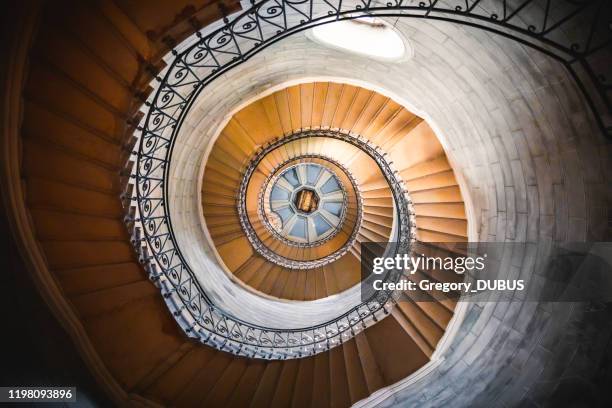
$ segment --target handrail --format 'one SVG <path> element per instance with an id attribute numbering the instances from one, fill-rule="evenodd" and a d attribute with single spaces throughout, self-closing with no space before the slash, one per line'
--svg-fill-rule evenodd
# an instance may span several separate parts
<path id="1" fill-rule="evenodd" d="M 245 356 L 276 359 L 301 357 L 329 349 L 354 335 L 387 311 L 386 304 L 391 297 L 387 292 L 372 298 L 331 321 L 314 327 L 285 330 L 262 327 L 239 320 L 218 309 L 199 285 L 177 245 L 169 214 L 168 189 L 169 170 L 174 144 L 186 114 L 204 88 L 217 77 L 269 46 L 296 32 L 338 20 L 371 16 L 425 18 L 462 24 L 487 30 L 513 39 L 538 50 L 563 63 L 577 82 L 604 133 L 609 130 L 601 118 L 611 110 L 604 79 L 597 75 L 589 64 L 589 58 L 611 43 L 609 35 L 602 40 L 594 36 L 596 20 L 586 43 L 581 44 L 568 39 L 564 43 L 557 39 L 556 32 L 576 16 L 583 16 L 595 6 L 601 6 L 605 0 L 586 1 L 558 0 L 566 14 L 554 20 L 547 7 L 536 23 L 527 24 L 525 8 L 510 9 L 507 1 L 487 2 L 494 11 L 485 9 L 479 0 L 424 1 L 418 2 L 395 0 L 384 3 L 375 1 L 309 0 L 266 0 L 256 4 L 218 29 L 205 36 L 196 31 L 197 41 L 182 52 L 172 51 L 174 58 L 163 78 L 159 77 L 156 92 L 146 104 L 148 109 L 138 135 L 126 198 L 127 204 L 126 220 L 132 233 L 132 241 L 151 277 L 161 289 L 165 299 L 180 325 L 188 335 L 219 349 Z M 397 241 L 409 244 L 412 229 L 407 199 L 401 185 L 391 185 L 396 203 L 400 218 Z M 574 67 L 577 63 L 583 69 L 597 91 L 591 94 Z M 377 149 L 356 136 L 350 141 L 359 141 L 359 147 L 383 156 Z M 388 167 L 387 173 L 392 181 L 394 171 Z M 325 137 L 336 137 L 330 129 Z M 526 0 L 526 5 L 536 1 Z"/>
<path id="2" fill-rule="evenodd" d="M 362 215 L 362 202 L 357 183 L 348 170 L 335 161 L 330 161 L 340 167 L 348 177 L 356 191 L 358 207 L 357 222 L 346 242 L 339 249 L 328 255 L 317 259 L 309 260 L 296 260 L 282 256 L 271 250 L 261 241 L 252 224 L 248 215 L 246 203 L 246 194 L 250 180 L 258 165 L 267 154 L 285 144 L 305 138 L 314 137 L 328 137 L 329 131 L 312 129 L 304 132 L 298 132 L 272 142 L 260 149 L 249 162 L 244 172 L 238 192 L 238 203 L 237 207 L 239 220 L 243 230 L 250 243 L 257 252 L 269 261 L 286 268 L 293 269 L 313 269 L 321 267 L 338 260 L 348 252 L 356 240 L 361 225 Z M 334 132 L 336 138 L 341 140 L 355 138 L 352 136 L 339 132 Z M 264 199 L 260 196 L 260 209 Z M 278 235 L 270 225 L 269 230 Z M 401 183 L 401 179 L 393 181 Z"/>
<path id="3" fill-rule="evenodd" d="M 380 291 L 372 294 L 361 303 L 331 320 L 316 326 L 292 329 L 277 329 L 253 324 L 234 317 L 216 307 L 208 298 L 193 275 L 187 263 L 172 263 L 175 256 L 180 260 L 180 250 L 176 247 L 170 247 L 169 233 L 173 231 L 167 215 L 157 215 L 148 202 L 135 198 L 140 207 L 133 210 L 141 215 L 133 220 L 133 229 L 139 234 L 134 241 L 153 279 L 162 289 L 162 294 L 179 322 L 187 323 L 186 332 L 202 342 L 236 354 L 259 358 L 280 359 L 300 357 L 315 354 L 340 344 L 389 313 L 388 303 L 393 301 L 393 291 Z M 298 132 L 268 144 L 259 151 L 253 163 L 258 163 L 258 158 L 286 143 L 304 138 L 320 137 L 345 141 L 359 148 L 374 160 L 389 184 L 394 200 L 398 222 L 393 248 L 394 253 L 408 253 L 415 238 L 415 228 L 414 211 L 399 174 L 385 158 L 386 153 L 361 136 L 328 129 L 312 129 L 307 131 Z M 244 195 L 249 178 L 256 166 L 250 166 L 245 173 L 239 194 Z M 385 282 L 397 282 L 401 277 L 401 271 L 393 271 L 385 276 Z M 199 301 L 195 305 L 191 298 L 185 298 L 195 286 L 197 291 L 193 295 Z M 239 206 L 239 214 L 246 215 L 246 208 Z M 160 211 L 165 206 L 157 205 L 154 210 Z"/>

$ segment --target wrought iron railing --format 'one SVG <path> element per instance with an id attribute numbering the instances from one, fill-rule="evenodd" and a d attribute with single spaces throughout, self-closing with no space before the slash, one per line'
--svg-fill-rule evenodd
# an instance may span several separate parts
<path id="1" fill-rule="evenodd" d="M 371 157 L 376 156 L 375 161 L 382 166 L 388 166 L 383 156 L 378 150 L 371 147 L 365 140 L 337 131 L 312 129 L 306 131 L 298 132 L 274 141 L 261 148 L 250 161 L 245 170 L 238 192 L 238 216 L 243 230 L 250 243 L 257 252 L 269 261 L 286 268 L 293 269 L 315 269 L 336 261 L 347 253 L 355 242 L 360 229 L 362 214 L 361 197 L 358 197 L 357 222 L 348 239 L 339 249 L 328 255 L 317 259 L 307 260 L 299 260 L 282 256 L 268 248 L 260 239 L 252 224 L 247 211 L 246 196 L 249 183 L 252 175 L 263 158 L 277 148 L 291 142 L 307 138 L 317 138 L 326 137 L 344 141 L 352 145 L 365 148 Z M 395 184 L 402 185 L 402 181 L 387 167 L 385 176 Z M 346 171 L 354 186 L 358 185 Z M 397 200 L 406 200 L 402 196 Z M 410 211 L 409 204 L 406 210 Z M 357 188 L 356 193 L 360 194 Z M 274 231 L 271 226 L 270 231 Z"/>
<path id="2" fill-rule="evenodd" d="M 602 70 L 610 68 L 606 65 L 596 67 L 596 63 L 612 44 L 612 36 L 609 0 L 390 0 L 386 1 L 358 0 L 267 0 L 256 3 L 249 9 L 231 20 L 226 19 L 224 26 L 204 36 L 197 32 L 198 41 L 180 53 L 173 51 L 175 58 L 164 78 L 159 78 L 158 91 L 149 108 L 152 121 L 161 126 L 178 124 L 183 114 L 205 85 L 224 72 L 241 63 L 265 48 L 296 32 L 338 20 L 371 16 L 421 18 L 452 22 L 482 29 L 502 35 L 539 50 L 564 64 L 577 81 L 603 129 L 610 131 L 601 118 L 610 114 L 611 108 L 608 79 Z M 583 77 L 590 79 L 592 83 L 584 83 Z"/>
<path id="3" fill-rule="evenodd" d="M 340 344 L 390 312 L 388 303 L 394 301 L 392 291 L 381 291 L 374 293 L 367 299 L 331 320 L 316 326 L 292 329 L 278 329 L 252 324 L 229 315 L 214 305 L 200 286 L 188 264 L 184 260 L 178 247 L 175 243 L 171 224 L 162 201 L 136 195 L 129 221 L 133 234 L 133 241 L 154 282 L 161 288 L 163 296 L 178 322 L 188 334 L 206 344 L 240 355 L 271 359 L 297 358 L 314 354 Z M 397 228 L 393 237 L 393 253 L 408 253 L 415 238 L 415 228 L 414 211 L 399 174 L 386 159 L 386 154 L 367 140 L 359 136 L 328 129 L 310 129 L 274 141 L 262 147 L 256 157 L 263 156 L 282 145 L 295 140 L 317 137 L 341 140 L 359 148 L 375 161 L 388 183 L 393 197 L 396 210 Z M 136 174 L 134 179 L 141 180 L 146 193 L 161 188 L 163 179 L 156 177 L 146 177 Z M 244 196 L 250 175 L 256 166 L 250 166 L 245 173 L 240 195 Z M 387 282 L 397 282 L 401 277 L 401 271 L 392 271 L 383 278 Z M 307 265 L 315 269 L 323 259 L 312 261 L 317 265 Z M 136 194 L 142 193 L 136 184 Z M 153 168 L 145 164 L 146 171 Z M 343 255 L 334 253 L 335 259 Z M 353 234 L 357 234 L 359 228 L 355 228 Z M 249 229 L 244 226 L 247 237 Z"/>
<path id="4" fill-rule="evenodd" d="M 170 217 L 168 197 L 168 176 L 174 143 L 186 114 L 202 90 L 217 77 L 269 46 L 296 32 L 337 20 L 370 16 L 420 18 L 446 21 L 476 27 L 508 37 L 539 50 L 564 64 L 577 82 L 603 131 L 611 131 L 605 120 L 610 111 L 609 88 L 604 73 L 596 72 L 594 61 L 611 45 L 607 0 L 504 0 L 494 1 L 468 0 L 426 1 L 392 0 L 387 2 L 332 0 L 269 0 L 254 4 L 252 8 L 230 20 L 226 19 L 224 26 L 204 36 L 196 31 L 197 41 L 181 52 L 173 51 L 174 59 L 167 68 L 163 77 L 157 77 L 156 91 L 146 104 L 148 111 L 138 132 L 127 196 L 131 201 L 126 218 L 132 232 L 132 240 L 153 280 L 157 282 L 168 305 L 185 332 L 206 344 L 241 355 L 265 358 L 291 358 L 313 354 L 340 343 L 377 319 L 378 314 L 385 313 L 390 294 L 382 293 L 326 323 L 318 326 L 291 330 L 277 330 L 250 324 L 228 315 L 213 304 L 194 277 L 177 244 Z M 399 222 L 398 241 L 410 241 L 410 221 L 407 217 Z M 392 176 L 389 180 L 397 205 L 402 206 L 402 185 L 395 185 Z M 586 34 L 581 37 L 568 29 L 576 19 L 583 22 Z M 365 142 L 360 148 L 376 149 Z"/>

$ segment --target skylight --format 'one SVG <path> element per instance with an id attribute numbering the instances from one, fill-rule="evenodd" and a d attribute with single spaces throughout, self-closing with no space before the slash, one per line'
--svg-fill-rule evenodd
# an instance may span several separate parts
<path id="1" fill-rule="evenodd" d="M 344 20 L 318 26 L 313 28 L 311 32 L 315 40 L 326 45 L 347 51 L 369 56 L 375 58 L 390 60 L 398 59 L 405 55 L 406 51 L 406 46 L 403 40 L 393 28 L 380 20 L 375 18 L 362 18 L 353 20 Z"/>

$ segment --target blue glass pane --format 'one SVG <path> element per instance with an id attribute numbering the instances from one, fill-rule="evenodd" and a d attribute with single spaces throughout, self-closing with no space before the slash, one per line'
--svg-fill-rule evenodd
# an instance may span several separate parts
<path id="1" fill-rule="evenodd" d="M 318 236 L 322 235 L 323 234 L 332 228 L 323 217 L 318 214 L 316 214 L 314 218 L 315 230 Z"/>
<path id="2" fill-rule="evenodd" d="M 290 232 L 290 235 L 301 238 L 306 239 L 306 219 L 302 217 L 298 217 L 298 218 L 296 222 Z"/>
<path id="3" fill-rule="evenodd" d="M 277 186 L 274 186 L 271 193 L 271 199 L 274 200 L 289 200 L 290 194 L 291 193 L 281 187 Z"/>
<path id="4" fill-rule="evenodd" d="M 342 203 L 336 202 L 328 202 L 324 203 L 323 208 L 332 214 L 333 214 L 339 217 L 341 213 L 342 209 Z"/>
<path id="5" fill-rule="evenodd" d="M 313 185 L 315 185 L 317 179 L 322 169 L 318 166 L 313 165 L 309 165 L 307 168 L 307 180 L 308 184 Z"/>
<path id="6" fill-rule="evenodd" d="M 338 183 L 334 177 L 330 177 L 324 184 L 320 189 L 322 193 L 326 194 L 332 192 L 337 191 L 341 188 L 340 187 Z"/>
<path id="7" fill-rule="evenodd" d="M 283 225 L 287 222 L 287 220 L 291 218 L 294 214 L 293 210 L 289 207 L 283 207 L 283 208 L 275 210 L 276 213 L 281 217 Z"/>
<path id="8" fill-rule="evenodd" d="M 295 168 L 292 168 L 283 175 L 284 178 L 294 187 L 298 186 L 301 184 L 297 176 L 297 174 Z"/>

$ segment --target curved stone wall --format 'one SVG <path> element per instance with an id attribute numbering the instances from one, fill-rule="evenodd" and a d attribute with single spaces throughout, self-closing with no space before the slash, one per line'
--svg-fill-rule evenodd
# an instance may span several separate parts
<path id="1" fill-rule="evenodd" d="M 594 123 L 572 78 L 559 63 L 536 51 L 485 31 L 448 23 L 410 19 L 390 20 L 412 44 L 415 57 L 398 63 L 385 63 L 329 49 L 299 33 L 274 45 L 220 77 L 205 89 L 185 122 L 174 153 L 172 173 L 172 218 L 187 232 L 182 243 L 205 249 L 195 261 L 207 265 L 216 265 L 201 223 L 198 180 L 212 139 L 232 113 L 252 99 L 291 83 L 314 79 L 334 79 L 372 88 L 397 100 L 427 120 L 438 135 L 462 185 L 469 214 L 471 241 L 525 242 L 525 255 L 517 257 L 511 266 L 527 276 L 532 272 L 537 241 L 599 241 L 610 237 L 607 215 L 610 189 L 606 177 L 610 170 L 610 149 Z M 559 354 L 572 350 L 568 368 L 587 360 L 565 336 L 576 335 L 575 322 L 583 316 L 583 307 L 575 304 L 501 303 L 467 304 L 467 313 L 439 365 L 398 385 L 394 396 L 384 390 L 374 395 L 370 403 L 437 406 L 446 401 L 455 406 L 486 404 L 488 397 L 512 406 L 515 398 L 540 398 L 535 381 L 546 381 L 550 390 L 564 372 L 555 363 Z M 234 288 L 214 288 L 230 311 L 242 309 L 248 300 Z M 312 308 L 306 308 L 301 321 L 313 321 Z M 287 312 L 287 319 L 298 317 Z M 329 305 L 338 306 L 331 298 Z"/>

